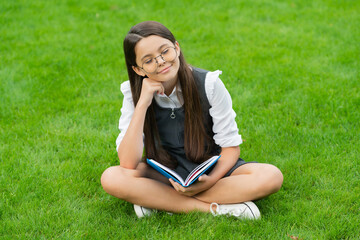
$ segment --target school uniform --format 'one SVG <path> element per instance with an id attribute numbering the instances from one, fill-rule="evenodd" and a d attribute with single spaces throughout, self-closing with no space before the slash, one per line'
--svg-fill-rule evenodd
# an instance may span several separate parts
<path id="1" fill-rule="evenodd" d="M 212 155 L 219 155 L 222 147 L 228 147 L 237 146 L 242 143 L 242 139 L 239 133 L 235 119 L 236 115 L 232 107 L 232 103 L 230 95 L 219 77 L 222 71 L 216 71 L 212 72 L 197 68 L 192 68 L 193 75 L 199 92 L 201 105 L 204 118 L 204 122 L 207 133 L 213 140 L 211 143 Z M 185 178 L 198 164 L 190 161 L 186 158 L 184 147 L 184 119 L 183 98 L 181 89 L 179 83 L 169 96 L 157 94 L 154 97 L 154 107 L 156 120 L 162 146 L 171 156 L 177 160 L 178 165 L 175 170 L 181 177 Z M 119 123 L 119 127 L 120 133 L 116 140 L 117 150 L 123 138 L 130 123 L 134 110 L 134 106 L 130 86 L 130 82 L 127 81 L 121 84 L 121 90 L 124 96 Z M 240 158 L 237 162 L 225 176 L 229 176 L 236 168 L 246 163 L 245 161 Z"/>

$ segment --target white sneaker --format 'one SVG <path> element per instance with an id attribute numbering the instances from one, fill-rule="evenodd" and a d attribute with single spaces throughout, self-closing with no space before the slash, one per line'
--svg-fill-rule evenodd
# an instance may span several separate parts
<path id="1" fill-rule="evenodd" d="M 140 218 L 144 217 L 149 216 L 156 212 L 156 210 L 137 205 L 134 204 L 134 209 L 136 214 L 138 218 Z"/>
<path id="2" fill-rule="evenodd" d="M 245 219 L 259 219 L 260 217 L 260 212 L 256 205 L 253 202 L 249 201 L 247 202 L 236 204 L 222 204 L 220 205 L 216 203 L 211 203 L 210 208 L 211 213 L 215 216 L 222 215 L 234 216 L 238 218 Z"/>

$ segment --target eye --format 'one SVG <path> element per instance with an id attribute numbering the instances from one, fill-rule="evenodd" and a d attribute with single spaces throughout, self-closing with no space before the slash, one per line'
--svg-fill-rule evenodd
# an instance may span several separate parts
<path id="1" fill-rule="evenodd" d="M 152 58 L 145 60 L 143 64 L 151 64 L 153 60 L 153 58 Z"/>
<path id="2" fill-rule="evenodd" d="M 162 55 L 165 55 L 169 52 L 169 48 L 167 48 L 162 51 Z"/>

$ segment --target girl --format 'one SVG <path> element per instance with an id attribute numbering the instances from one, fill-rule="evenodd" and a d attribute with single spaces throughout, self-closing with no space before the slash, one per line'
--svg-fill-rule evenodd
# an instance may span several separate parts
<path id="1" fill-rule="evenodd" d="M 212 212 L 214 216 L 224 214 L 244 218 L 256 219 L 260 217 L 260 212 L 252 200 L 260 199 L 278 191 L 282 185 L 283 177 L 279 169 L 272 165 L 257 163 L 247 163 L 239 157 L 239 146 L 242 142 L 235 120 L 236 115 L 232 108 L 232 102 L 229 94 L 219 77 L 220 71 L 211 72 L 189 66 L 185 61 L 178 42 L 167 28 L 158 22 L 146 21 L 132 27 L 124 40 L 124 51 L 129 79 L 120 86 L 124 96 L 119 123 L 120 134 L 117 139 L 117 148 L 120 165 L 106 169 L 101 178 L 101 183 L 105 191 L 114 196 L 132 203 L 138 217 L 152 214 L 155 209 L 176 213 L 193 211 Z M 146 164 L 143 158 L 151 158 L 173 169 L 182 176 L 187 176 L 198 164 L 214 155 L 222 155 L 213 169 L 208 175 L 202 175 L 197 182 L 186 188 L 171 179 L 167 179 Z"/>

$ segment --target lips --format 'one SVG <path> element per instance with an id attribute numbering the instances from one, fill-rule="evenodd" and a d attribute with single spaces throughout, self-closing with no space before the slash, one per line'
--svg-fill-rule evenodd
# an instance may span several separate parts
<path id="1" fill-rule="evenodd" d="M 159 74 L 168 72 L 170 70 L 171 66 L 171 65 L 158 72 Z"/>

